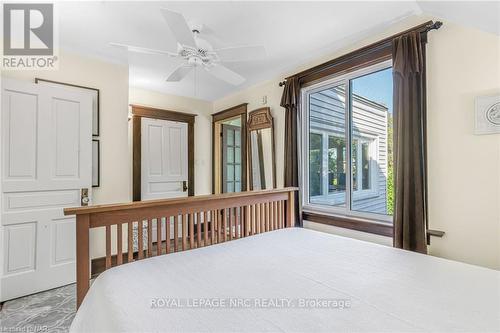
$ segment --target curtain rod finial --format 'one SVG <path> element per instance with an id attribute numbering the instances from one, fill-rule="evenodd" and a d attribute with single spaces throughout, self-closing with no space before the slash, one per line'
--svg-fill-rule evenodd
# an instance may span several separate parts
<path id="1" fill-rule="evenodd" d="M 441 21 L 436 21 L 426 27 L 425 32 L 428 32 L 432 30 L 438 30 L 443 24 L 443 22 Z"/>
<path id="2" fill-rule="evenodd" d="M 285 81 L 279 82 L 279 86 L 281 87 L 285 85 L 286 81 L 287 80 L 283 80 Z"/>

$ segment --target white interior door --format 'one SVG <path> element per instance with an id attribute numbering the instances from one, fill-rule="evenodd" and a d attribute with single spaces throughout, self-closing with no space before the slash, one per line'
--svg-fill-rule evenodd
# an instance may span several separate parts
<path id="1" fill-rule="evenodd" d="M 80 192 L 83 187 L 91 191 L 91 152 L 92 96 L 88 93 L 26 82 L 3 79 L 2 83 L 1 138 L 2 161 L 1 166 L 1 221 L 0 225 L 1 273 L 0 301 L 6 300 L 75 282 L 76 273 L 75 256 L 75 217 L 63 216 L 63 207 L 80 206 Z"/>
<path id="2" fill-rule="evenodd" d="M 187 124 L 184 123 L 157 119 L 141 118 L 141 200 L 158 199 L 178 197 L 183 197 L 189 195 L 185 186 L 188 179 L 188 163 Z"/>

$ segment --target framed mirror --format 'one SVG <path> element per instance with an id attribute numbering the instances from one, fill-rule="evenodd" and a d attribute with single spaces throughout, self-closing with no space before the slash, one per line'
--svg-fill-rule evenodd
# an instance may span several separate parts
<path id="1" fill-rule="evenodd" d="M 249 148 L 249 178 L 250 190 L 262 190 L 276 188 L 275 154 L 274 133 L 273 119 L 269 107 L 265 107 L 249 112 L 248 117 L 247 130 L 248 136 L 247 140 Z"/>

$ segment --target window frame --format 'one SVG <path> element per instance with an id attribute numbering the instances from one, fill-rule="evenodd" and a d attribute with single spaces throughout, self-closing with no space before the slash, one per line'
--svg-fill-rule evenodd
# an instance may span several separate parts
<path id="1" fill-rule="evenodd" d="M 351 101 L 351 89 L 350 80 L 386 69 L 392 68 L 392 59 L 384 61 L 345 73 L 326 77 L 309 83 L 303 86 L 301 90 L 301 107 L 300 122 L 299 126 L 300 130 L 300 147 L 299 170 L 300 174 L 299 179 L 300 185 L 302 189 L 301 193 L 302 211 L 310 213 L 322 213 L 333 216 L 359 218 L 375 222 L 379 222 L 392 225 L 393 217 L 389 215 L 356 211 L 351 209 L 352 205 L 352 198 L 367 198 L 378 193 L 378 182 L 373 179 L 374 175 L 370 174 L 372 189 L 351 191 L 352 175 L 352 168 L 351 147 L 353 139 L 358 139 L 358 145 L 361 146 L 360 142 L 369 138 L 369 136 L 355 137 L 352 132 L 351 123 L 352 118 Z M 346 192 L 341 194 L 345 197 L 345 206 L 330 206 L 312 203 L 310 202 L 309 191 L 309 133 L 321 133 L 321 131 L 315 130 L 310 130 L 309 107 L 309 99 L 310 95 L 323 90 L 339 86 L 342 85 L 345 87 L 345 109 L 347 114 L 345 117 L 345 131 L 346 147 L 346 152 L 347 168 L 350 174 L 346 178 Z M 371 159 L 370 167 L 373 171 L 373 162 L 377 160 L 378 149 L 379 145 L 378 139 L 374 136 L 369 148 Z M 325 135 L 322 136 L 324 141 Z"/>

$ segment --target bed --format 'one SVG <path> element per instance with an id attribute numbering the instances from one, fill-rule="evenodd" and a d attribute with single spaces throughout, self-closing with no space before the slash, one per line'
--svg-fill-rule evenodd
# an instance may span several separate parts
<path id="1" fill-rule="evenodd" d="M 493 270 L 301 228 L 285 228 L 198 249 L 154 257 L 112 268 L 104 272 L 95 280 L 81 305 L 71 326 L 70 332 L 322 332 L 343 331 L 358 332 L 376 331 L 413 332 L 431 331 L 438 332 L 500 332 L 500 272 Z"/>

